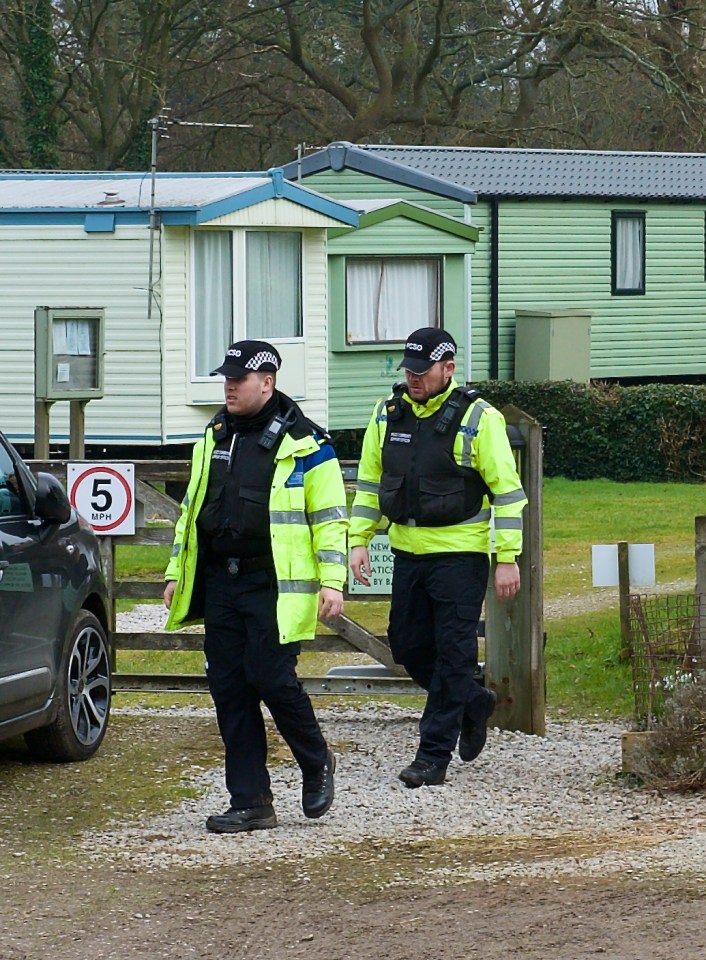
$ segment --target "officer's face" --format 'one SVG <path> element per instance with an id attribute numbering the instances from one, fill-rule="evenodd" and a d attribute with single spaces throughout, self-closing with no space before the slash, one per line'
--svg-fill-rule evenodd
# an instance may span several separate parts
<path id="1" fill-rule="evenodd" d="M 405 374 L 407 385 L 407 392 L 411 399 L 417 403 L 426 403 L 428 399 L 442 392 L 453 374 L 455 367 L 455 362 L 451 360 L 435 362 L 429 370 L 422 374 L 416 374 L 409 370 L 405 369 Z"/>
<path id="2" fill-rule="evenodd" d="M 259 412 L 273 393 L 273 377 L 252 372 L 241 378 L 226 378 L 224 385 L 225 402 L 228 413 L 240 416 L 251 416 Z"/>

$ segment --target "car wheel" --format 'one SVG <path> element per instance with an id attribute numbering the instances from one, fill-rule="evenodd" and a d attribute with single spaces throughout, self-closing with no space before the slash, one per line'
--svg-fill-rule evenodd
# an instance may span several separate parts
<path id="1" fill-rule="evenodd" d="M 58 761 L 78 761 L 87 759 L 95 753 L 104 738 L 109 718 L 111 691 L 111 668 L 109 646 L 104 628 L 92 613 L 82 609 L 78 616 L 72 632 L 67 654 L 62 664 L 57 690 L 58 712 L 54 721 L 48 726 L 26 733 L 25 739 L 32 754 L 38 759 Z"/>

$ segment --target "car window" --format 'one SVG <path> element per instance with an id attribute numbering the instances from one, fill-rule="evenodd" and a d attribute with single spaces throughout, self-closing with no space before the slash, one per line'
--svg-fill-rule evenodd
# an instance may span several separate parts
<path id="1" fill-rule="evenodd" d="M 15 465 L 8 451 L 0 441 L 0 517 L 5 517 L 27 513 L 23 500 L 20 486 L 18 483 L 15 471 Z"/>

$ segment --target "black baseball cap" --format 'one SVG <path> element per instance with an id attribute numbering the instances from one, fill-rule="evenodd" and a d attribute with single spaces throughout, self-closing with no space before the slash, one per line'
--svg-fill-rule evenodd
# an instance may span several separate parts
<path id="1" fill-rule="evenodd" d="M 221 374 L 227 378 L 236 379 L 243 377 L 252 372 L 275 372 L 281 368 L 281 357 L 275 348 L 269 343 L 259 340 L 243 340 L 232 344 L 227 350 L 223 364 L 211 372 L 211 375 Z"/>
<path id="2" fill-rule="evenodd" d="M 397 369 L 405 368 L 416 374 L 422 374 L 427 372 L 435 362 L 454 358 L 457 346 L 452 336 L 445 331 L 437 328 L 425 327 L 417 330 L 410 334 L 405 344 L 403 359 Z"/>

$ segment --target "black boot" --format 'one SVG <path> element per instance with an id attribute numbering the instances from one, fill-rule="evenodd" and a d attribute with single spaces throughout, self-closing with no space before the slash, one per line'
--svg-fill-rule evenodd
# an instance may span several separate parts
<path id="1" fill-rule="evenodd" d="M 210 832 L 219 833 L 232 833 L 273 828 L 277 826 L 277 819 L 272 803 L 260 806 L 238 809 L 230 808 L 222 814 L 209 816 L 206 822 L 206 827 Z"/>
<path id="2" fill-rule="evenodd" d="M 336 764 L 335 755 L 328 749 L 326 764 L 314 775 L 304 776 L 302 784 L 302 806 L 305 816 L 309 818 L 318 818 L 324 815 L 331 807 L 334 797 L 334 775 Z"/>
<path id="3" fill-rule="evenodd" d="M 444 784 L 447 767 L 445 764 L 436 764 L 432 761 L 415 759 L 412 763 L 401 771 L 398 778 L 403 781 L 407 787 L 414 788 L 420 787 L 424 785 L 439 785 Z"/>
<path id="4" fill-rule="evenodd" d="M 497 703 L 497 697 L 494 691 L 486 689 L 486 700 L 485 709 L 481 712 L 480 717 L 472 721 L 464 721 L 461 728 L 460 737 L 458 746 L 460 759 L 465 762 L 469 762 L 477 758 L 485 747 L 487 735 L 487 721 L 494 711 Z"/>

